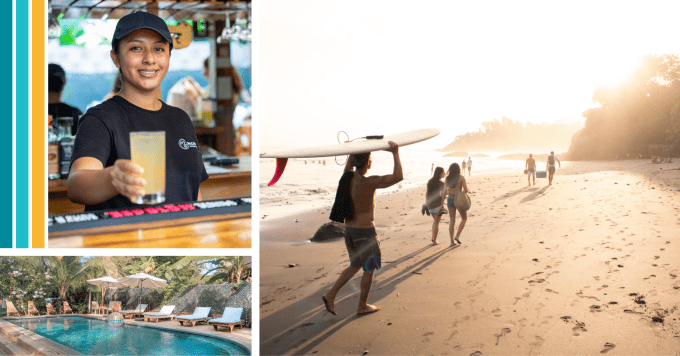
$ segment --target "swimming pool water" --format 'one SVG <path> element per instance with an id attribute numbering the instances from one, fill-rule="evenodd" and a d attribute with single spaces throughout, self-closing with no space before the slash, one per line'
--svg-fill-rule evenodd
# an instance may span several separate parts
<path id="1" fill-rule="evenodd" d="M 250 355 L 249 351 L 239 345 L 226 341 L 200 335 L 125 324 L 121 326 L 110 325 L 105 321 L 79 317 L 56 317 L 54 318 L 41 318 L 18 320 L 7 320 L 12 323 L 39 335 L 87 355 Z"/>

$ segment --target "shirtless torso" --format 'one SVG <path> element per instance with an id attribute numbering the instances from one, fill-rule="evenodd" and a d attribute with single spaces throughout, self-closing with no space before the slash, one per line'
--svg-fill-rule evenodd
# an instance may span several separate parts
<path id="1" fill-rule="evenodd" d="M 374 227 L 375 213 L 375 195 L 377 187 L 374 181 L 375 176 L 367 177 L 361 175 L 355 172 L 351 185 L 351 195 L 354 208 L 354 219 L 346 221 L 346 227 L 367 228 Z"/>
<path id="2" fill-rule="evenodd" d="M 389 187 L 397 183 L 403 179 L 402 169 L 398 151 L 398 147 L 395 143 L 388 151 L 392 152 L 394 157 L 394 169 L 393 174 L 382 176 L 370 176 L 366 177 L 365 175 L 370 167 L 370 160 L 368 166 L 362 169 L 355 171 L 351 184 L 351 195 L 354 208 L 354 219 L 345 221 L 346 227 L 363 228 L 370 228 L 375 227 L 374 221 L 375 219 L 375 198 L 376 190 Z M 353 168 L 348 164 L 344 170 L 352 170 Z M 352 158 L 351 156 L 348 162 L 351 162 Z"/>

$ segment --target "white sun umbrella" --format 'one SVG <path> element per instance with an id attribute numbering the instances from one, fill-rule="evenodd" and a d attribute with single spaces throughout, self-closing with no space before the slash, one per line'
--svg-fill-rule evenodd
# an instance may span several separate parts
<path id="1" fill-rule="evenodd" d="M 149 275 L 145 273 L 139 273 L 119 278 L 118 281 L 126 284 L 132 287 L 136 287 L 159 288 L 167 285 L 167 281 L 163 279 Z M 140 296 L 140 302 L 141 300 L 141 294 Z"/>
<path id="2" fill-rule="evenodd" d="M 103 288 L 116 287 L 126 287 L 126 284 L 108 276 L 87 280 L 87 283 L 92 285 L 99 286 Z M 104 294 L 102 290 L 102 305 L 104 302 Z M 90 311 L 90 306 L 88 306 L 88 310 Z"/>

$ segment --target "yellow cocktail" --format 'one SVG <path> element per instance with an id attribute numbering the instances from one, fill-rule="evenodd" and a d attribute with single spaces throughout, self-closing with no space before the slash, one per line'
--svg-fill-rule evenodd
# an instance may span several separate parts
<path id="1" fill-rule="evenodd" d="M 155 131 L 153 132 L 130 132 L 130 149 L 132 162 L 143 167 L 144 173 L 140 176 L 145 179 L 147 184 L 144 188 L 146 196 L 142 197 L 137 197 L 136 204 L 157 204 L 165 201 L 166 152 L 165 135 L 165 131 Z"/>

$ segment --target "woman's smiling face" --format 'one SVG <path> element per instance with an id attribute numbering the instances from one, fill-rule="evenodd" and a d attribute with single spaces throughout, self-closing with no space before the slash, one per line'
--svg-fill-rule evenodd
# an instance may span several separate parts
<path id="1" fill-rule="evenodd" d="M 155 31 L 146 29 L 141 29 L 133 32 L 125 37 L 120 41 L 118 54 L 111 50 L 111 57 L 117 67 L 121 68 L 124 84 L 123 89 L 146 93 L 156 91 L 167 73 L 168 69 L 170 54 L 169 43 Z"/>

